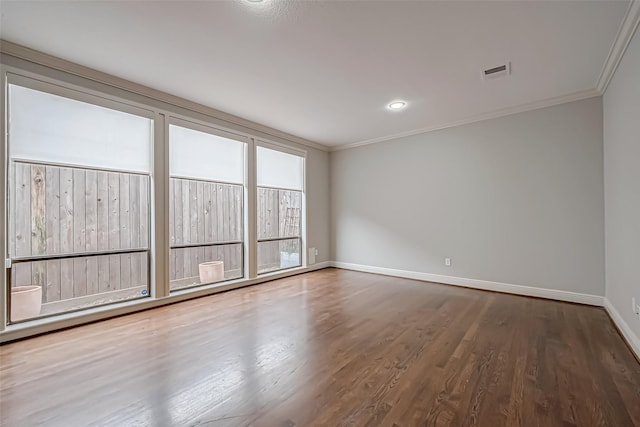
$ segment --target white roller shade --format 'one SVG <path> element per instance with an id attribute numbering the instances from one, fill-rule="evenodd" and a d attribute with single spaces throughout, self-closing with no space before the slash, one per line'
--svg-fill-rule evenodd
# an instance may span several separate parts
<path id="1" fill-rule="evenodd" d="M 149 173 L 151 169 L 152 128 L 153 124 L 151 119 L 56 95 L 16 85 L 9 84 L 9 138 L 11 159 L 30 160 L 49 163 L 56 163 Z"/>
<path id="2" fill-rule="evenodd" d="M 244 182 L 244 143 L 239 141 L 175 125 L 170 125 L 170 172 L 172 176 L 241 184 Z"/>
<path id="3" fill-rule="evenodd" d="M 259 146 L 257 148 L 257 186 L 280 188 L 295 190 L 303 190 L 304 180 L 304 161 L 303 157 L 298 156 Z"/>

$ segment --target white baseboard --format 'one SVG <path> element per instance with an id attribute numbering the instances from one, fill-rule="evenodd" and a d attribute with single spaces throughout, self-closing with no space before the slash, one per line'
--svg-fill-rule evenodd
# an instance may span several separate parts
<path id="1" fill-rule="evenodd" d="M 640 337 L 636 336 L 630 327 L 624 320 L 608 299 L 602 296 L 526 286 L 472 279 L 448 276 L 419 272 L 363 265 L 334 261 L 330 261 L 327 266 L 344 269 L 418 280 L 492 291 L 557 300 L 596 306 L 604 307 L 609 316 L 620 331 L 631 349 L 640 361 Z"/>
<path id="2" fill-rule="evenodd" d="M 334 261 L 330 263 L 333 267 L 364 272 L 386 275 L 418 280 L 492 291 L 564 301 L 602 307 L 604 304 L 604 297 L 602 296 L 550 289 L 496 282 L 418 272 L 362 265 Z"/>
<path id="3" fill-rule="evenodd" d="M 604 301 L 604 307 L 606 311 L 623 336 L 638 359 L 640 361 L 640 337 L 636 336 L 635 334 L 619 313 L 614 307 L 609 300 L 605 298 Z"/>
<path id="4" fill-rule="evenodd" d="M 331 261 L 323 261 L 325 262 L 320 262 L 315 264 L 309 265 L 308 264 L 307 269 L 311 271 L 316 270 L 332 267 L 333 266 Z"/>

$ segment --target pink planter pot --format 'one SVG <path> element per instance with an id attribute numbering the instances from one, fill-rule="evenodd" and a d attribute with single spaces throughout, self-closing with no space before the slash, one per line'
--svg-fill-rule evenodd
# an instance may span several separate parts
<path id="1" fill-rule="evenodd" d="M 11 306 L 10 321 L 16 321 L 36 317 L 40 314 L 42 303 L 42 286 L 19 286 L 11 288 Z"/>
<path id="2" fill-rule="evenodd" d="M 199 269 L 200 283 L 204 284 L 218 282 L 224 280 L 224 261 L 210 261 L 212 262 L 199 263 Z"/>

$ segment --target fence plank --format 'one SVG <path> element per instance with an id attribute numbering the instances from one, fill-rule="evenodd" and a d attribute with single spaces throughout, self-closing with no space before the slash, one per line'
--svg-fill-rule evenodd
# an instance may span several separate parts
<path id="1" fill-rule="evenodd" d="M 112 290 L 110 278 L 110 263 L 109 256 L 98 256 L 98 292 L 102 293 Z"/>
<path id="2" fill-rule="evenodd" d="M 198 257 L 198 248 L 194 247 L 187 250 L 188 254 L 188 258 L 190 266 L 190 274 L 191 276 L 195 276 L 199 274 Z"/>
<path id="3" fill-rule="evenodd" d="M 109 173 L 108 178 L 109 210 L 109 217 L 108 221 L 109 227 L 109 249 L 120 249 L 121 245 L 120 244 L 120 175 L 116 173 Z"/>
<path id="4" fill-rule="evenodd" d="M 60 254 L 60 168 L 48 166 L 45 169 L 45 192 L 46 214 L 46 254 Z M 58 286 L 59 284 L 59 276 L 58 278 Z"/>
<path id="5" fill-rule="evenodd" d="M 16 181 L 16 202 L 13 214 L 15 218 L 15 247 L 17 256 L 31 256 L 31 212 L 30 213 L 31 205 L 30 199 L 31 195 L 31 166 L 17 162 L 15 175 Z"/>
<path id="6" fill-rule="evenodd" d="M 265 189 L 259 187 L 257 190 L 257 239 L 261 239 L 265 238 L 265 225 L 264 221 L 265 213 L 265 207 L 266 203 L 265 196 L 266 196 Z"/>
<path id="7" fill-rule="evenodd" d="M 143 280 L 144 274 L 142 270 L 143 266 L 143 258 L 148 255 L 145 253 L 138 253 L 134 254 L 131 254 L 131 268 L 132 272 L 131 279 L 131 287 L 145 286 L 148 284 Z"/>
<path id="8" fill-rule="evenodd" d="M 232 214 L 231 209 L 231 201 L 232 187 L 225 184 L 223 192 L 224 195 L 223 200 L 223 214 L 224 222 L 223 226 L 224 232 L 224 240 L 227 241 L 231 240 L 232 236 L 231 231 L 231 218 Z M 230 265 L 232 253 L 231 246 L 225 245 L 223 248 L 223 260 L 226 265 L 226 269 L 228 269 Z"/>
<path id="9" fill-rule="evenodd" d="M 41 255 L 46 253 L 46 195 L 45 190 L 46 186 L 45 179 L 45 167 L 41 165 L 33 165 L 31 169 L 31 239 L 32 255 Z M 32 273 L 31 284 L 41 286 L 43 301 L 46 301 L 46 263 L 42 262 L 31 263 L 32 269 Z"/>
<path id="10" fill-rule="evenodd" d="M 205 257 L 205 248 L 203 247 L 194 248 L 197 250 L 197 263 L 196 261 L 194 276 L 199 276 L 199 264 L 202 263 L 207 262 L 207 260 Z"/>
<path id="11" fill-rule="evenodd" d="M 225 216 L 225 200 L 229 193 L 225 190 L 229 187 L 221 184 L 216 184 L 216 194 L 215 211 L 217 234 L 217 241 L 224 241 L 228 239 L 228 232 L 226 229 L 227 222 Z M 225 247 L 217 247 L 217 257 L 224 262 L 228 262 L 225 250 Z"/>
<path id="12" fill-rule="evenodd" d="M 175 258 L 175 278 L 176 280 L 185 277 L 184 270 L 183 253 L 184 249 L 172 249 L 172 253 L 174 254 Z"/>
<path id="13" fill-rule="evenodd" d="M 170 272 L 170 281 L 175 280 L 177 271 L 176 270 L 176 249 L 170 249 L 169 256 L 170 269 L 169 274 Z"/>
<path id="14" fill-rule="evenodd" d="M 100 171 L 97 175 L 97 198 L 96 202 L 97 216 L 97 244 L 98 250 L 109 250 L 109 173 Z"/>
<path id="15" fill-rule="evenodd" d="M 26 286 L 30 285 L 31 277 L 31 267 L 30 263 L 21 263 L 19 264 L 14 264 L 12 268 L 12 286 Z"/>
<path id="16" fill-rule="evenodd" d="M 73 252 L 73 217 L 74 213 L 73 208 L 73 170 L 70 168 L 60 168 L 60 193 L 61 197 L 60 202 L 59 216 L 60 220 L 60 253 L 69 253 Z"/>
<path id="17" fill-rule="evenodd" d="M 175 185 L 175 179 L 170 178 L 169 183 L 169 242 L 170 246 L 176 245 L 175 244 L 175 199 L 174 201 L 175 193 L 174 189 Z"/>
<path id="18" fill-rule="evenodd" d="M 288 235 L 286 216 L 287 218 L 287 211 L 289 204 L 289 192 L 280 190 L 278 192 L 278 219 L 285 218 L 285 220 L 279 220 L 278 229 L 279 227 L 278 234 L 279 237 L 284 237 Z"/>
<path id="19" fill-rule="evenodd" d="M 85 258 L 72 258 L 73 270 L 73 297 L 79 297 L 87 295 L 87 263 Z"/>
<path id="20" fill-rule="evenodd" d="M 190 243 L 198 243 L 198 209 L 197 186 L 197 181 L 188 180 L 189 196 L 189 211 L 190 219 L 189 217 L 190 233 Z"/>
<path id="21" fill-rule="evenodd" d="M 202 181 L 196 181 L 196 214 L 197 242 L 201 244 L 205 242 L 204 223 L 205 214 L 204 213 L 205 209 L 204 204 L 204 185 Z"/>
<path id="22" fill-rule="evenodd" d="M 204 210 L 203 214 L 204 230 L 204 241 L 208 243 L 213 242 L 212 215 L 212 197 L 211 199 L 212 191 L 212 184 L 207 182 L 203 186 L 203 208 Z"/>
<path id="23" fill-rule="evenodd" d="M 190 205 L 189 182 L 186 180 L 180 180 L 182 187 L 182 200 L 183 238 L 183 243 L 187 244 L 191 243 L 190 222 Z"/>
<path id="24" fill-rule="evenodd" d="M 60 272 L 61 270 L 60 279 L 61 292 L 60 299 L 62 300 L 66 299 L 73 298 L 74 294 L 74 270 L 73 259 L 60 259 Z"/>
<path id="25" fill-rule="evenodd" d="M 183 243 L 187 244 L 191 243 L 190 206 L 190 186 L 188 180 L 181 180 L 182 188 L 182 199 L 183 237 Z M 182 257 L 182 261 L 185 275 L 191 275 L 192 269 L 190 255 L 191 255 L 190 250 L 186 249 L 181 251 Z"/>
<path id="26" fill-rule="evenodd" d="M 216 184 L 216 194 L 215 211 L 217 234 L 217 241 L 222 241 L 225 239 L 224 220 L 224 209 L 223 205 L 224 199 L 224 190 L 225 186 L 221 184 Z"/>
<path id="27" fill-rule="evenodd" d="M 85 225 L 86 229 L 85 238 L 85 249 L 88 251 L 98 251 L 98 191 L 98 172 L 91 170 L 87 170 L 85 177 L 86 188 L 85 189 Z"/>
<path id="28" fill-rule="evenodd" d="M 140 212 L 140 181 L 141 177 L 137 175 L 130 175 L 129 197 L 130 235 L 131 248 L 140 248 L 140 219 L 141 221 Z"/>
<path id="29" fill-rule="evenodd" d="M 93 295 L 99 293 L 99 268 L 98 257 L 93 256 L 86 258 L 86 295 Z"/>
<path id="30" fill-rule="evenodd" d="M 97 182 L 97 197 L 96 201 L 97 217 L 97 246 L 99 251 L 110 249 L 109 219 L 110 215 L 109 204 L 109 172 L 99 171 L 96 178 Z M 102 293 L 110 290 L 109 283 L 109 256 L 98 256 L 96 260 L 97 264 L 97 292 Z"/>
<path id="31" fill-rule="evenodd" d="M 211 196 L 211 202 L 210 219 L 211 233 L 212 237 L 211 242 L 215 242 L 220 240 L 218 232 L 218 214 L 217 210 L 218 204 L 218 185 L 212 182 L 210 186 Z"/>
<path id="32" fill-rule="evenodd" d="M 109 255 L 109 290 L 114 290 L 121 289 L 120 282 L 121 272 L 120 259 L 120 255 Z"/>
<path id="33" fill-rule="evenodd" d="M 174 215 L 175 243 L 176 245 L 180 245 L 184 243 L 183 234 L 183 211 L 182 184 L 179 179 L 173 179 L 174 193 L 173 203 L 174 207 L 173 209 Z"/>
<path id="34" fill-rule="evenodd" d="M 214 247 L 210 246 L 208 246 L 203 249 L 205 249 L 204 258 L 205 262 L 213 261 L 217 259 L 214 256 Z"/>
<path id="35" fill-rule="evenodd" d="M 141 247 L 145 248 L 149 248 L 149 229 L 150 225 L 149 204 L 150 200 L 149 197 L 149 185 L 150 181 L 149 177 L 143 177 L 140 181 L 140 234 L 139 232 L 140 239 L 140 243 Z"/>
<path id="36" fill-rule="evenodd" d="M 120 288 L 125 289 L 131 287 L 131 254 L 120 254 Z"/>
<path id="37" fill-rule="evenodd" d="M 148 258 L 148 254 L 144 253 L 142 253 L 141 255 L 140 253 L 141 271 L 141 283 L 145 285 L 146 289 L 149 290 L 149 271 Z"/>
<path id="38" fill-rule="evenodd" d="M 129 214 L 130 210 L 129 198 L 130 188 L 130 174 L 120 174 L 120 219 L 119 217 L 120 225 L 120 248 L 123 249 L 131 248 L 131 241 L 130 218 Z"/>
<path id="39" fill-rule="evenodd" d="M 60 260 L 52 260 L 46 262 L 47 286 L 46 299 L 47 300 L 43 302 L 48 302 L 59 301 L 61 298 L 61 281 Z"/>
<path id="40" fill-rule="evenodd" d="M 140 248 L 140 242 L 140 183 L 141 177 L 136 175 L 130 175 L 130 181 L 129 196 L 130 216 L 131 246 L 135 248 Z M 136 255 L 132 255 L 130 262 L 130 286 L 138 286 L 140 283 L 140 266 L 139 257 Z"/>
<path id="41" fill-rule="evenodd" d="M 9 204 L 8 209 L 10 209 L 8 217 L 9 230 L 9 256 L 12 257 L 16 256 L 16 247 L 15 249 L 16 241 L 16 220 L 17 214 L 16 187 L 17 182 L 16 173 L 16 162 L 10 162 L 8 178 L 9 182 L 8 186 L 9 188 Z"/>
<path id="42" fill-rule="evenodd" d="M 85 179 L 86 171 L 82 169 L 73 168 L 73 241 L 74 243 L 73 248 L 74 252 L 84 252 L 86 249 L 86 218 L 85 214 L 86 210 L 86 197 L 85 193 L 86 185 Z"/>

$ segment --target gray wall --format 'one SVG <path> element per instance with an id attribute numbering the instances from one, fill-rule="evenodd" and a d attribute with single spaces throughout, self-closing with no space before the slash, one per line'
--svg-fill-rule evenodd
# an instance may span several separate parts
<path id="1" fill-rule="evenodd" d="M 329 206 L 330 202 L 329 189 L 329 153 L 311 148 L 305 147 L 308 152 L 306 163 L 306 193 L 307 225 L 307 246 L 318 248 L 318 255 L 316 258 L 316 263 L 323 262 L 331 260 L 330 255 L 330 217 Z"/>
<path id="2" fill-rule="evenodd" d="M 640 339 L 640 321 L 633 315 L 630 297 L 634 296 L 640 305 L 640 34 L 636 32 L 604 96 L 604 151 L 605 207 L 606 263 L 606 297 L 622 317 L 636 335 L 636 339 Z"/>
<path id="3" fill-rule="evenodd" d="M 331 153 L 332 253 L 335 261 L 420 272 L 600 295 L 604 295 L 604 277 L 602 103 L 599 97 L 457 127 Z M 444 257 L 452 257 L 452 267 L 444 267 Z"/>

